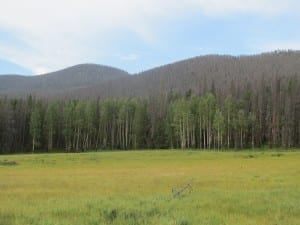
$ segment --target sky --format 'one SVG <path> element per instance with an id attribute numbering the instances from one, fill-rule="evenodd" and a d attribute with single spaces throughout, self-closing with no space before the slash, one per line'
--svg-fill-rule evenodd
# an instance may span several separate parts
<path id="1" fill-rule="evenodd" d="M 28 0 L 24 1 L 16 0 L 0 0 L 0 74 L 16 74 L 33 75 L 42 74 L 82 63 L 94 63 L 116 67 L 132 73 L 137 73 L 155 67 L 192 57 L 210 54 L 246 55 L 279 50 L 300 50 L 300 2 L 296 0 L 106 0 Z"/>

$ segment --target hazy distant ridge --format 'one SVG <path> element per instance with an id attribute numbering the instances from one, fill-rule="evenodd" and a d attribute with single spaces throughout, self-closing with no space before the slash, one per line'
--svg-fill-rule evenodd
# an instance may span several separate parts
<path id="1" fill-rule="evenodd" d="M 75 66 L 59 71 L 44 75 L 31 77 L 13 76 L 0 76 L 0 94 L 11 96 L 24 96 L 28 94 L 34 94 L 39 97 L 68 98 L 100 98 L 113 97 L 148 97 L 154 95 L 165 95 L 171 92 L 176 93 L 184 93 L 190 90 L 194 93 L 200 95 L 209 91 L 215 92 L 216 94 L 225 96 L 229 94 L 238 95 L 241 90 L 248 89 L 254 91 L 263 84 L 271 84 L 280 78 L 283 82 L 289 78 L 300 78 L 300 51 L 289 51 L 287 52 L 276 52 L 250 56 L 243 56 L 239 57 L 212 55 L 193 58 L 170 64 L 156 68 L 134 75 L 130 75 L 126 72 L 122 70 L 110 67 L 91 64 L 84 64 Z"/>
<path id="2" fill-rule="evenodd" d="M 57 91 L 65 91 L 76 88 L 83 87 L 109 80 L 118 78 L 128 76 L 127 72 L 115 68 L 93 64 L 82 64 L 71 67 L 58 71 L 42 75 L 34 76 L 5 75 L 0 76 L 0 93 L 3 94 L 13 95 L 20 94 L 33 94 L 42 95 L 47 92 L 47 93 Z"/>

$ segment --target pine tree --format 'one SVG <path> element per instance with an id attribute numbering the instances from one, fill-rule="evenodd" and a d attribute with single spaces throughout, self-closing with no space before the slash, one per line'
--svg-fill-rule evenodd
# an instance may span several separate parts
<path id="1" fill-rule="evenodd" d="M 217 134 L 217 147 L 219 150 L 223 143 L 223 135 L 225 130 L 225 126 L 224 117 L 220 109 L 217 109 L 215 114 L 214 119 L 213 125 L 214 129 Z"/>
<path id="2" fill-rule="evenodd" d="M 96 133 L 96 116 L 96 103 L 93 101 L 90 100 L 86 102 L 85 107 L 85 128 L 84 145 L 84 149 L 88 149 L 92 148 L 92 143 L 94 143 L 94 141 Z"/>
<path id="3" fill-rule="evenodd" d="M 233 123 L 234 109 L 234 103 L 231 95 L 230 95 L 226 97 L 225 102 L 224 109 L 225 107 L 225 115 L 227 139 L 227 147 L 229 150 L 230 146 L 232 133 L 231 131 L 233 127 Z"/>
<path id="4" fill-rule="evenodd" d="M 48 150 L 49 150 L 53 149 L 54 137 L 54 136 L 56 133 L 56 128 L 58 116 L 57 115 L 58 107 L 56 102 L 52 102 L 48 104 L 48 105 L 45 117 L 45 127 L 47 134 L 47 138 L 48 144 L 47 146 Z"/>
<path id="5" fill-rule="evenodd" d="M 63 113 L 63 120 L 64 126 L 63 133 L 65 142 L 66 150 L 69 151 L 73 149 L 74 149 L 75 146 L 73 145 L 74 129 L 75 111 L 75 102 L 72 100 L 71 100 L 67 102 L 68 103 L 64 106 Z"/>
<path id="6" fill-rule="evenodd" d="M 32 139 L 32 154 L 35 150 L 37 146 L 38 148 L 40 145 L 40 141 L 42 130 L 41 112 L 40 106 L 37 103 L 33 108 L 30 119 L 30 132 Z"/>

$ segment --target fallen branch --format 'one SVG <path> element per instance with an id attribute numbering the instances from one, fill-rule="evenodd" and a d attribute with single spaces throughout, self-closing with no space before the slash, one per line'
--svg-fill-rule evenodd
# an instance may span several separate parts
<path id="1" fill-rule="evenodd" d="M 185 193 L 191 193 L 192 189 L 192 185 L 191 184 L 187 184 L 179 188 L 172 188 L 172 196 L 173 198 L 178 197 L 184 194 Z"/>

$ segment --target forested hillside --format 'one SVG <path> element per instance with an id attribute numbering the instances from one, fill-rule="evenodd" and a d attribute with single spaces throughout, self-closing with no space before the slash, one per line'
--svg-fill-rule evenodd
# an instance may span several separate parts
<path id="1" fill-rule="evenodd" d="M 82 64 L 71 67 L 55 72 L 47 74 L 35 76 L 4 75 L 0 75 L 0 95 L 4 96 L 15 97 L 25 97 L 30 94 L 37 96 L 45 96 L 45 97 L 53 95 L 55 93 L 63 93 L 70 90 L 96 84 L 98 85 L 105 81 L 109 80 L 113 80 L 117 78 L 128 76 L 128 73 L 124 71 L 115 68 L 93 64 Z"/>
<path id="2" fill-rule="evenodd" d="M 300 52 L 273 52 L 272 53 L 254 56 L 237 57 L 223 56 L 210 56 L 200 57 L 164 66 L 139 74 L 116 79 L 70 91 L 55 93 L 47 97 L 41 93 L 35 96 L 29 95 L 25 98 L 4 97 L 0 99 L 0 152 L 5 153 L 58 150 L 63 151 L 84 151 L 92 149 L 126 149 L 169 148 L 226 149 L 231 148 L 240 149 L 266 146 L 291 148 L 300 146 Z"/>
<path id="3" fill-rule="evenodd" d="M 190 90 L 195 94 L 200 96 L 210 91 L 214 93 L 220 100 L 224 100 L 229 93 L 235 97 L 240 97 L 243 91 L 247 89 L 251 92 L 261 92 L 267 85 L 274 94 L 276 91 L 276 84 L 279 80 L 280 84 L 285 84 L 289 80 L 300 79 L 300 52 L 287 51 L 289 52 L 277 52 L 251 56 L 241 56 L 237 57 L 231 56 L 223 56 L 213 55 L 198 57 L 163 66 L 131 76 L 105 82 L 87 87 L 52 95 L 57 98 L 66 97 L 79 99 L 117 97 L 146 97 L 165 96 L 171 92 L 183 94 Z"/>

